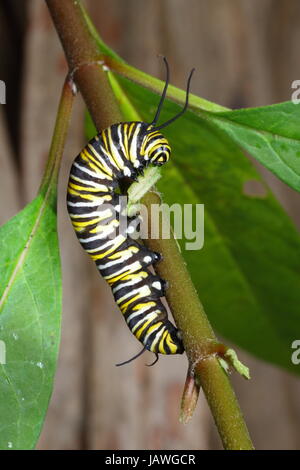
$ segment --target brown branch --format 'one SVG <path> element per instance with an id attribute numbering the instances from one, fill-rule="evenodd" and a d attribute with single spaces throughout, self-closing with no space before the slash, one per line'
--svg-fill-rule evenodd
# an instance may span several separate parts
<path id="1" fill-rule="evenodd" d="M 90 32 L 82 14 L 80 3 L 70 0 L 47 0 L 47 4 L 54 23 L 61 41 L 69 66 L 70 71 L 82 95 L 97 128 L 102 129 L 107 127 L 113 123 L 122 120 L 122 116 L 117 105 L 115 98 L 104 71 L 101 65 L 97 65 L 97 62 L 103 62 L 103 58 L 101 53 L 94 38 Z"/>

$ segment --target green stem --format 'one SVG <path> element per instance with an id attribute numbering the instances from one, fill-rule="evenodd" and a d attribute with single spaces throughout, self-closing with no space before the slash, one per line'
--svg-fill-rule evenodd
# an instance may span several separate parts
<path id="1" fill-rule="evenodd" d="M 163 90 L 164 83 L 160 80 L 145 73 L 119 60 L 108 55 L 104 55 L 103 58 L 109 69 L 156 93 L 160 95 L 162 88 Z M 189 109 L 198 112 L 200 111 L 219 112 L 229 111 L 230 109 L 199 97 L 190 93 L 189 96 Z M 178 89 L 178 88 L 169 84 L 166 97 L 179 104 L 184 106 L 187 91 Z"/>
<path id="2" fill-rule="evenodd" d="M 218 344 L 217 339 L 208 320 L 203 307 L 200 301 L 178 247 L 177 243 L 172 234 L 170 238 L 151 238 L 149 233 L 148 238 L 144 240 L 151 250 L 163 253 L 163 260 L 154 267 L 161 277 L 168 280 L 169 286 L 166 292 L 166 297 L 170 306 L 178 328 L 182 331 L 185 347 L 190 363 L 194 363 L 200 357 L 204 357 L 213 352 Z M 148 192 L 143 198 L 141 202 L 147 207 L 160 206 L 161 202 L 160 196 L 156 193 L 152 192 Z M 160 225 L 158 233 L 162 234 L 162 225 L 166 228 L 169 222 L 163 211 L 160 218 Z M 151 213 L 149 213 L 148 226 L 150 231 L 151 227 Z"/>
<path id="3" fill-rule="evenodd" d="M 68 77 L 67 77 L 63 86 L 56 119 L 50 150 L 45 171 L 39 189 L 39 193 L 45 193 L 51 185 L 51 191 L 56 195 L 57 185 L 57 181 L 59 169 L 64 147 L 71 116 L 71 114 L 75 91 L 74 86 L 74 82 Z"/>
<path id="4" fill-rule="evenodd" d="M 225 449 L 253 449 L 251 441 L 238 403 L 228 377 L 219 363 L 217 355 L 226 353 L 224 346 L 218 342 L 206 315 L 193 284 L 180 252 L 176 241 L 172 235 L 170 239 L 153 239 L 149 237 L 145 241 L 150 249 L 163 253 L 163 260 L 154 267 L 157 273 L 164 279 L 168 279 L 169 287 L 166 292 L 167 300 L 178 327 L 182 331 L 183 340 L 191 369 L 195 376 L 196 383 L 201 384 L 207 399 Z M 150 207 L 161 204 L 159 194 L 150 192 L 143 198 L 142 203 Z M 166 229 L 169 220 L 162 214 L 160 221 L 159 234 L 163 224 Z M 196 395 L 194 391 L 191 400 Z M 150 213 L 148 226 L 150 226 Z"/>
<path id="5" fill-rule="evenodd" d="M 230 449 L 253 449 L 238 403 L 226 374 L 220 365 L 217 358 L 218 352 L 223 353 L 225 349 L 218 343 L 200 302 L 174 238 L 153 240 L 149 238 L 144 242 L 149 248 L 162 253 L 164 261 L 157 265 L 157 271 L 161 276 L 169 281 L 169 288 L 167 292 L 167 298 L 177 324 L 182 331 L 190 368 L 199 382 L 197 386 L 201 385 L 205 393 L 225 448 Z M 102 66 L 98 66 L 94 63 L 104 59 L 97 47 L 95 35 L 91 30 L 79 1 L 69 0 L 46 0 L 65 51 L 70 68 L 74 72 L 74 76 L 97 128 L 102 128 L 123 120 L 107 78 L 106 73 Z M 155 193 L 148 193 L 142 200 L 150 214 L 152 204 L 161 202 Z M 195 401 L 196 393 L 191 389 L 191 400 Z"/>
<path id="6" fill-rule="evenodd" d="M 241 411 L 236 397 L 228 377 L 220 365 L 217 357 L 211 356 L 202 361 L 196 366 L 195 373 L 202 387 L 219 433 L 225 450 L 253 450 L 254 448 L 252 443 Z"/>

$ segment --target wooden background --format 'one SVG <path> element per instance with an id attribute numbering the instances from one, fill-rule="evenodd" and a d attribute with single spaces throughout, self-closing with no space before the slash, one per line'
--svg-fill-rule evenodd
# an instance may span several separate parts
<path id="1" fill-rule="evenodd" d="M 137 345 L 116 308 L 109 290 L 76 240 L 70 225 L 65 206 L 65 192 L 68 172 L 73 159 L 84 144 L 83 123 L 84 104 L 77 98 L 61 172 L 59 195 L 59 227 L 63 269 L 64 299 L 62 342 L 55 387 L 45 425 L 38 445 L 38 449 L 199 449 L 215 449 L 221 446 L 203 396 L 190 424 L 184 427 L 178 423 L 178 411 L 187 360 L 183 357 L 163 358 L 155 368 L 144 368 L 145 356 L 128 367 L 116 368 L 114 364 L 129 357 L 136 352 Z M 296 0 L 125 0 L 86 0 L 86 5 L 104 40 L 131 64 L 162 78 L 163 70 L 157 54 L 166 54 L 171 66 L 173 84 L 184 87 L 188 71 L 195 65 L 197 72 L 193 81 L 193 93 L 230 107 L 259 106 L 290 99 L 292 81 L 300 78 L 299 46 L 300 42 L 300 3 Z M 46 160 L 61 88 L 66 71 L 64 56 L 44 2 L 40 0 L 21 2 L 17 0 L 0 0 L 0 78 L 7 83 L 7 105 L 0 105 L 0 223 L 6 221 L 35 196 Z M 241 358 L 251 367 L 252 379 L 248 384 L 241 377 L 233 376 L 233 381 L 256 447 L 260 449 L 294 449 L 300 447 L 300 382 L 295 377 L 240 352 Z M 300 227 L 299 206 L 300 196 L 260 168 L 285 208 Z"/>

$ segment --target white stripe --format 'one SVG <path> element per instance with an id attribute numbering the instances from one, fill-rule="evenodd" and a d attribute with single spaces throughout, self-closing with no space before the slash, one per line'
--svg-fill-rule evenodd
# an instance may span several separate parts
<path id="1" fill-rule="evenodd" d="M 108 139 L 112 153 L 113 156 L 117 162 L 118 167 L 121 169 L 125 168 L 124 167 L 124 162 L 114 142 L 112 138 L 112 133 L 110 128 L 109 131 L 109 139 Z"/>
<path id="2" fill-rule="evenodd" d="M 95 206 L 99 206 L 107 202 L 109 202 L 113 199 L 112 198 L 110 194 L 107 194 L 102 197 L 96 196 L 97 201 L 82 202 L 78 202 L 74 203 L 69 201 L 66 203 L 71 206 L 78 207 Z"/>
<path id="3" fill-rule="evenodd" d="M 155 312 L 151 312 L 153 313 L 150 313 L 145 316 L 139 321 L 135 324 L 131 331 L 133 333 L 138 329 L 141 324 L 145 322 L 150 321 L 156 317 L 157 316 Z"/>
<path id="4" fill-rule="evenodd" d="M 129 323 L 134 317 L 139 315 L 143 313 L 151 308 L 153 308 L 153 305 L 148 305 L 130 314 L 126 320 L 127 324 L 129 324 Z"/>
<path id="5" fill-rule="evenodd" d="M 117 276 L 122 273 L 126 272 L 126 275 L 138 271 L 142 268 L 141 264 L 137 261 L 133 263 L 124 267 L 120 270 L 108 276 L 105 276 L 105 279 L 109 279 L 108 280 Z"/>
<path id="6" fill-rule="evenodd" d="M 139 293 L 144 297 L 151 294 L 151 292 L 148 286 L 146 285 L 138 289 L 133 290 L 130 292 L 129 292 L 119 299 L 117 300 L 117 304 L 124 302 L 122 301 L 124 300 L 131 296 L 134 297 L 135 295 L 135 294 Z M 141 299 L 142 301 L 142 296 Z"/>
<path id="7" fill-rule="evenodd" d="M 74 180 L 87 185 L 90 186 L 91 186 L 104 192 L 109 192 L 112 188 L 110 189 L 107 185 L 103 185 L 93 181 L 85 180 L 75 176 L 71 173 L 71 178 Z M 85 189 L 89 189 L 87 188 L 82 188 Z"/>
<path id="8" fill-rule="evenodd" d="M 79 239 L 80 242 L 84 243 L 88 243 L 89 241 L 100 240 L 106 237 L 112 233 L 113 233 L 115 228 L 114 224 L 111 228 L 111 226 L 108 227 L 112 229 L 110 230 L 102 233 L 85 239 Z"/>
<path id="9" fill-rule="evenodd" d="M 131 144 L 129 151 L 131 161 L 134 162 L 137 160 L 137 151 L 136 153 L 137 147 L 137 137 L 140 131 L 140 125 L 137 125 L 137 126 L 132 139 Z M 131 158 L 132 157 L 134 158 Z"/>
<path id="10" fill-rule="evenodd" d="M 128 250 L 127 251 L 126 253 L 125 253 L 117 259 L 109 262 L 104 265 L 99 265 L 98 267 L 102 269 L 105 269 L 111 267 L 111 266 L 116 264 L 121 263 L 126 260 L 130 259 L 134 254 L 132 251 Z"/>
<path id="11" fill-rule="evenodd" d="M 126 152 L 125 149 L 123 142 L 123 139 L 121 129 L 122 129 L 122 125 L 121 123 L 118 127 L 118 134 L 119 140 L 119 144 L 122 150 L 125 157 L 127 158 Z M 124 132 L 125 134 L 125 131 Z"/>
<path id="12" fill-rule="evenodd" d="M 69 214 L 71 217 L 72 218 L 87 218 L 93 216 L 104 216 L 106 213 L 108 218 L 109 217 L 112 215 L 112 211 L 109 209 L 105 209 L 107 210 L 99 211 L 95 211 L 83 214 L 72 214 L 70 211 Z"/>
<path id="13" fill-rule="evenodd" d="M 121 284 L 113 288 L 112 287 L 112 292 L 115 293 L 119 290 L 123 288 L 123 287 L 132 286 L 140 282 L 141 282 L 142 278 L 137 278 L 130 281 L 123 283 L 120 280 Z"/>
<path id="14" fill-rule="evenodd" d="M 161 287 L 161 282 L 157 281 L 156 281 L 152 283 L 152 285 L 155 289 L 160 290 L 161 290 L 162 286 Z"/>
<path id="15" fill-rule="evenodd" d="M 147 146 L 147 152 L 149 155 L 149 151 L 153 148 L 152 147 L 156 146 L 159 142 L 159 139 L 155 139 L 153 142 L 148 145 Z"/>
<path id="16" fill-rule="evenodd" d="M 156 332 L 155 338 L 151 345 L 151 348 L 154 348 L 161 339 L 162 336 L 166 330 L 165 324 L 157 334 Z M 144 340 L 146 342 L 147 339 L 148 341 L 148 336 L 151 336 L 147 334 Z M 150 333 L 152 334 L 155 330 L 154 331 Z M 161 327 L 161 325 L 158 326 Z"/>
<path id="17" fill-rule="evenodd" d="M 69 201 L 67 201 L 67 205 L 74 207 L 93 207 L 100 206 L 103 202 L 96 201 L 92 202 L 78 202 L 74 203 Z"/>
<path id="18" fill-rule="evenodd" d="M 73 165 L 74 166 L 79 169 L 79 170 L 99 179 L 107 179 L 107 175 L 103 173 L 98 173 L 80 165 L 76 162 L 74 162 Z M 109 179 L 111 179 L 110 177 Z"/>
<path id="19" fill-rule="evenodd" d="M 128 167 L 124 167 L 123 169 L 123 173 L 125 177 L 126 176 L 130 177 L 131 175 L 131 171 Z"/>
<path id="20" fill-rule="evenodd" d="M 119 259 L 112 261 L 111 261 L 107 263 L 102 265 L 98 265 L 98 269 L 105 269 L 110 268 L 110 267 L 115 265 L 116 264 L 122 263 L 123 260 L 120 257 Z"/>
<path id="21" fill-rule="evenodd" d="M 110 240 L 100 247 L 94 248 L 96 249 L 85 250 L 89 253 L 90 253 L 104 249 L 108 247 L 115 246 L 113 245 L 117 246 L 120 240 L 120 238 L 122 238 L 122 242 L 121 243 L 127 239 L 121 235 L 118 235 L 117 237 L 111 240 Z"/>
<path id="22" fill-rule="evenodd" d="M 109 167 L 107 163 L 103 158 L 100 153 L 97 152 L 91 144 L 88 144 L 88 146 L 94 155 L 109 173 L 110 174 L 112 174 L 112 170 Z M 110 160 L 110 156 L 102 146 L 100 143 L 100 148 L 102 153 L 103 152 Z"/>

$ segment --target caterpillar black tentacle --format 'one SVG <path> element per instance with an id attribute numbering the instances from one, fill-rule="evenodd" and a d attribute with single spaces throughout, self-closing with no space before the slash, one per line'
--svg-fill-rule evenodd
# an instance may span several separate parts
<path id="1" fill-rule="evenodd" d="M 146 364 L 147 367 L 151 367 L 155 365 L 158 361 L 159 360 L 159 356 L 158 353 L 153 353 L 156 355 L 156 359 L 150 364 Z"/>
<path id="2" fill-rule="evenodd" d="M 96 135 L 79 154 L 74 161 L 70 173 L 67 197 L 68 211 L 77 236 L 81 244 L 96 264 L 101 274 L 111 287 L 113 295 L 131 331 L 143 345 L 143 350 L 131 359 L 118 365 L 127 363 L 139 356 L 146 350 L 152 351 L 156 356 L 155 364 L 158 359 L 158 354 L 181 354 L 184 350 L 180 332 L 168 319 L 166 310 L 160 299 L 164 295 L 167 284 L 159 276 L 152 274 L 148 268 L 161 259 L 160 254 L 151 251 L 130 237 L 130 231 L 123 233 L 119 230 L 120 222 L 120 196 L 116 191 L 124 177 L 136 179 L 149 164 L 160 166 L 168 161 L 171 149 L 167 139 L 158 131 L 182 115 L 187 108 L 190 83 L 193 69 L 188 79 L 185 105 L 180 113 L 162 125 L 155 127 L 165 98 L 169 80 L 169 70 L 167 61 L 164 57 L 167 70 L 167 77 L 165 85 L 154 120 L 150 124 L 143 122 L 128 122 L 115 124 Z"/>
<path id="3" fill-rule="evenodd" d="M 125 365 L 131 362 L 140 356 L 147 350 L 146 346 L 144 346 L 142 350 L 134 356 L 128 360 L 125 361 L 121 363 L 116 364 L 117 367 Z"/>

